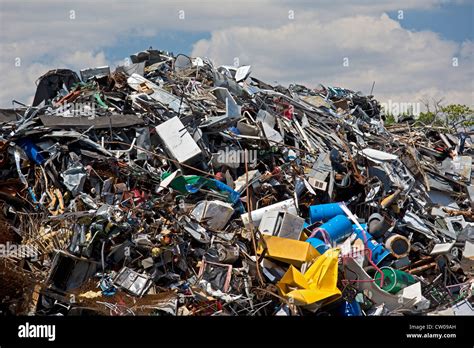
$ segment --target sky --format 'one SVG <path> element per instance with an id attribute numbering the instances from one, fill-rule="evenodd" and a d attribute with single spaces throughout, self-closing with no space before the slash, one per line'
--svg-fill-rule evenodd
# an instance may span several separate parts
<path id="1" fill-rule="evenodd" d="M 50 69 L 68 68 L 77 72 L 84 68 L 107 65 L 114 67 L 123 63 L 129 55 L 150 47 L 176 53 L 208 57 L 217 65 L 252 65 L 252 75 L 269 83 L 287 85 L 297 83 L 313 88 L 319 84 L 343 87 L 369 94 L 375 80 L 373 95 L 382 103 L 412 103 L 442 99 L 444 104 L 459 103 L 474 106 L 474 0 L 360 0 L 356 1 L 342 0 L 253 0 L 203 0 L 199 1 L 183 0 L 60 1 L 50 0 L 0 0 L 0 107 L 11 107 L 14 99 L 27 104 L 31 104 L 36 88 L 35 81 Z"/>

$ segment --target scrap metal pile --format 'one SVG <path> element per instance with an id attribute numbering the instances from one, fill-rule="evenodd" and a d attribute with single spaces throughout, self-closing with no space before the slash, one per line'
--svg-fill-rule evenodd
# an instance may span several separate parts
<path id="1" fill-rule="evenodd" d="M 83 69 L 79 75 L 68 69 L 52 70 L 39 78 L 33 105 L 0 112 L 0 244 L 0 308 L 3 314 L 68 315 L 306 315 L 359 316 L 419 314 L 472 314 L 474 247 L 474 189 L 472 175 L 473 139 L 437 127 L 414 127 L 404 123 L 386 128 L 380 104 L 371 96 L 338 87 L 271 86 L 253 77 L 250 67 L 215 66 L 208 58 L 194 58 L 151 49 L 132 55 L 128 64 L 111 71 L 109 67 Z"/>

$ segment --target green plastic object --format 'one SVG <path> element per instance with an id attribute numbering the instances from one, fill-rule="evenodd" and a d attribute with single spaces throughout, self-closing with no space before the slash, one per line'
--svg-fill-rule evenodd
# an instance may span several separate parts
<path id="1" fill-rule="evenodd" d="M 100 107 L 104 108 L 108 108 L 107 104 L 103 101 L 102 100 L 99 93 L 95 93 L 94 96 L 96 100 Z"/>
<path id="2" fill-rule="evenodd" d="M 180 192 L 180 193 L 185 194 L 189 193 L 186 187 L 186 185 L 196 185 L 200 182 L 199 181 L 205 179 L 201 177 L 196 175 L 189 175 L 185 176 L 181 175 L 177 175 L 173 180 L 170 185 L 171 188 Z M 166 179 L 166 178 L 172 174 L 172 173 L 168 172 L 164 172 L 161 177 L 162 180 Z"/>
<path id="3" fill-rule="evenodd" d="M 398 293 L 402 289 L 417 282 L 416 279 L 411 275 L 405 272 L 388 267 L 383 267 L 380 269 L 384 275 L 384 279 L 382 289 L 390 293 L 394 294 Z M 381 280 L 381 275 L 378 271 L 375 276 L 375 281 L 378 286 L 380 286 Z"/>

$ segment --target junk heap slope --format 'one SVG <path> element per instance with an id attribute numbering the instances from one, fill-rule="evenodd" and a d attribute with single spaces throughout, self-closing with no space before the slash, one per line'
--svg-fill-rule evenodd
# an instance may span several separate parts
<path id="1" fill-rule="evenodd" d="M 474 219 L 474 189 L 472 175 L 473 131 L 424 126 L 413 120 L 386 128 L 380 104 L 371 96 L 338 87 L 272 86 L 252 76 L 251 66 L 215 66 L 208 58 L 194 58 L 151 49 L 130 56 L 131 63 L 111 71 L 109 67 L 87 68 L 77 73 L 67 69 L 52 70 L 39 78 L 33 105 L 0 111 L 0 233 L 2 252 L 0 263 L 0 310 L 8 314 L 67 315 L 94 314 L 119 315 L 304 315 L 327 314 L 337 316 L 415 314 L 472 314 Z"/>

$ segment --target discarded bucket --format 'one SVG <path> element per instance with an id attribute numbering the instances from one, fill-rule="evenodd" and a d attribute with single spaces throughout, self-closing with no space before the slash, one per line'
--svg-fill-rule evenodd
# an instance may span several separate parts
<path id="1" fill-rule="evenodd" d="M 383 267 L 379 270 L 383 271 L 384 277 L 383 285 L 382 289 L 390 293 L 395 294 L 404 288 L 415 283 L 416 283 L 416 279 L 411 275 L 405 272 L 388 267 Z M 380 282 L 381 276 L 380 272 L 378 271 L 375 276 L 375 280 L 376 284 L 380 286 Z"/>
<path id="2" fill-rule="evenodd" d="M 367 225 L 365 224 L 361 224 L 365 231 L 365 236 L 367 240 L 366 242 L 367 248 L 372 251 L 372 255 L 371 260 L 377 265 L 385 259 L 390 253 L 383 245 L 374 240 L 372 235 L 366 231 Z M 356 225 L 352 225 L 353 230 L 356 234 L 358 238 L 365 242 L 364 238 L 364 234 Z"/>
<path id="3" fill-rule="evenodd" d="M 352 224 L 350 220 L 344 215 L 337 215 L 325 223 L 320 226 L 320 228 L 326 231 L 329 235 L 331 241 L 337 243 L 342 241 L 348 237 L 352 234 Z M 318 237 L 319 237 L 320 233 L 317 233 Z"/>
<path id="4" fill-rule="evenodd" d="M 344 211 L 340 208 L 339 203 L 330 203 L 326 204 L 322 204 L 313 206 L 310 206 L 309 210 L 310 216 L 310 223 L 314 223 L 318 221 L 327 221 L 332 218 L 338 215 L 345 215 Z"/>

